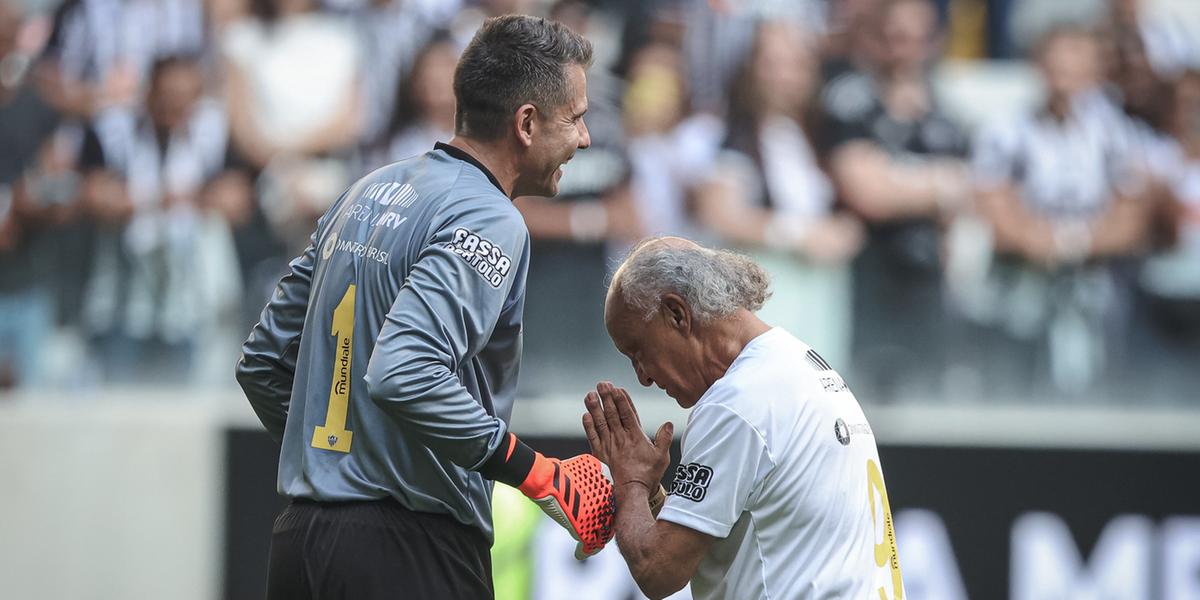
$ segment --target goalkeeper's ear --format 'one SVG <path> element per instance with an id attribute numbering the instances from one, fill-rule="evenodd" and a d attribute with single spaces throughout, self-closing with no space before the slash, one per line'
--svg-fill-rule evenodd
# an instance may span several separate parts
<path id="1" fill-rule="evenodd" d="M 481 474 L 489 479 L 503 483 L 512 487 L 519 488 L 529 476 L 535 462 L 538 457 L 538 453 L 519 440 L 516 435 L 508 431 L 505 441 L 498 447 L 490 458 L 483 463 L 478 470 Z"/>

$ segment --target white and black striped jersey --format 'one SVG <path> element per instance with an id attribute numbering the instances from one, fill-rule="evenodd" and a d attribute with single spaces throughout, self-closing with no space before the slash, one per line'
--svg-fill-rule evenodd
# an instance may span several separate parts
<path id="1" fill-rule="evenodd" d="M 1011 119 L 997 121 L 982 129 L 974 144 L 972 166 L 977 184 L 984 188 L 1006 185 L 1015 186 L 1027 208 L 1047 219 L 1086 219 L 1100 214 L 1107 208 L 1115 193 L 1126 190 L 1136 183 L 1132 150 L 1135 146 L 1135 125 L 1098 91 L 1076 97 L 1068 117 L 1061 121 L 1043 109 Z"/>

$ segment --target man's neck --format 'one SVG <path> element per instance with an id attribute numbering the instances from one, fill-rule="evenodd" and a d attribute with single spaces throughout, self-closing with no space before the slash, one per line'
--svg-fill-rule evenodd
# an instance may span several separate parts
<path id="1" fill-rule="evenodd" d="M 705 380 L 708 386 L 724 375 L 732 364 L 751 341 L 771 329 L 770 325 L 764 322 L 748 310 L 740 309 L 731 317 L 710 324 L 706 336 L 710 342 L 709 347 Z"/>
<path id="2" fill-rule="evenodd" d="M 878 73 L 878 80 L 883 87 L 888 87 L 907 84 L 925 85 L 926 75 L 926 71 L 923 65 L 917 64 L 912 65 L 897 64 L 881 67 Z"/>
<path id="3" fill-rule="evenodd" d="M 512 153 L 500 148 L 498 143 L 481 142 L 462 136 L 456 135 L 447 143 L 469 154 L 486 167 L 500 185 L 505 194 L 510 198 L 514 198 L 515 185 L 517 178 L 517 169 L 512 158 Z"/>
<path id="4" fill-rule="evenodd" d="M 1048 100 L 1045 107 L 1046 113 L 1059 122 L 1064 122 L 1071 116 L 1072 103 L 1070 97 L 1056 94 L 1051 96 Z"/>

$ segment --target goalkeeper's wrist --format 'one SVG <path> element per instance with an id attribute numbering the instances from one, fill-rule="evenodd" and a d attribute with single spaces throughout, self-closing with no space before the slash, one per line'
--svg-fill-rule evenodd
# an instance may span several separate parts
<path id="1" fill-rule="evenodd" d="M 525 491 L 529 479 L 535 474 L 534 465 L 539 460 L 547 460 L 544 456 L 533 450 L 517 438 L 514 433 L 508 432 L 504 441 L 493 454 L 478 470 L 485 477 Z"/>

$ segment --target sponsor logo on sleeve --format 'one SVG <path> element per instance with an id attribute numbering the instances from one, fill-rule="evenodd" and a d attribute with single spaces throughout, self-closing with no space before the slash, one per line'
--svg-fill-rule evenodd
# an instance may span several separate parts
<path id="1" fill-rule="evenodd" d="M 712 479 L 713 471 L 711 467 L 695 463 L 681 465 L 676 468 L 676 474 L 669 491 L 669 495 L 675 495 L 696 502 L 700 502 L 705 498 L 708 486 Z"/>
<path id="2" fill-rule="evenodd" d="M 448 246 L 454 253 L 464 259 L 472 269 L 487 281 L 492 288 L 499 288 L 511 270 L 512 262 L 511 258 L 504 253 L 501 247 L 488 239 L 464 228 L 459 228 L 454 231 L 453 237 Z"/>
<path id="3" fill-rule="evenodd" d="M 844 446 L 849 445 L 852 435 L 858 436 L 865 435 L 874 435 L 868 423 L 863 423 L 847 424 L 842 418 L 838 418 L 834 425 L 834 431 L 835 437 L 840 444 Z"/>

